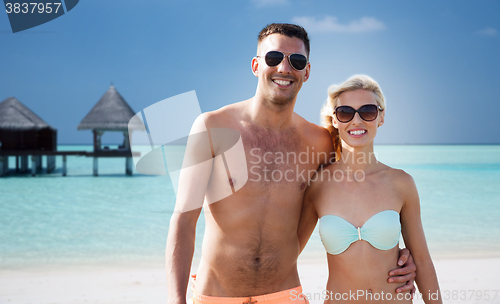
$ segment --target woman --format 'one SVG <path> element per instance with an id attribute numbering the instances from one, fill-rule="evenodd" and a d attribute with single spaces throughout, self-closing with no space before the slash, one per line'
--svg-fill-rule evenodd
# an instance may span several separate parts
<path id="1" fill-rule="evenodd" d="M 314 229 L 316 220 L 320 219 L 319 227 L 321 238 L 326 249 L 329 271 L 326 302 L 351 301 L 362 303 L 382 303 L 387 300 L 393 303 L 411 303 L 411 294 L 396 294 L 393 287 L 385 280 L 387 272 L 397 267 L 398 245 L 401 231 L 406 245 L 412 254 L 418 270 L 416 282 L 425 303 L 442 303 L 435 271 L 427 246 L 420 218 L 420 208 L 417 190 L 412 177 L 404 171 L 392 168 L 377 161 L 374 151 L 373 142 L 377 132 L 377 128 L 383 125 L 385 113 L 385 100 L 379 85 L 370 77 L 362 75 L 355 75 L 340 85 L 329 88 L 329 98 L 322 111 L 323 124 L 331 133 L 336 149 L 337 162 L 318 171 L 311 184 L 306 191 L 299 233 L 302 249 Z"/>

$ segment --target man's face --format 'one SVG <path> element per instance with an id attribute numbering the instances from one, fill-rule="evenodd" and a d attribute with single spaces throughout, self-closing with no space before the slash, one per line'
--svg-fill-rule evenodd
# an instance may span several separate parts
<path id="1" fill-rule="evenodd" d="M 290 64 L 288 58 L 285 57 L 281 63 L 274 67 L 269 67 L 266 63 L 264 58 L 267 52 L 272 51 L 279 51 L 287 55 L 295 53 L 302 54 L 307 57 L 306 51 L 303 41 L 295 37 L 290 37 L 279 34 L 271 34 L 259 43 L 257 55 L 260 57 L 252 59 L 252 69 L 255 76 L 259 78 L 258 89 L 259 93 L 269 102 L 275 105 L 284 106 L 289 104 L 296 100 L 297 95 L 301 88 L 303 82 L 308 80 L 310 69 L 310 65 L 308 62 L 305 69 L 299 71 L 294 69 Z"/>

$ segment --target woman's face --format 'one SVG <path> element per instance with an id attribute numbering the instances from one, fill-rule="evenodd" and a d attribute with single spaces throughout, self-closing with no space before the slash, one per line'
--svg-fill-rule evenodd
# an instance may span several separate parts
<path id="1" fill-rule="evenodd" d="M 335 114 L 333 120 L 333 126 L 338 129 L 340 137 L 344 143 L 350 146 L 359 148 L 369 144 L 372 144 L 379 126 L 383 125 L 384 121 L 384 111 L 378 111 L 377 119 L 370 121 L 366 121 L 362 119 L 358 113 L 356 113 L 351 121 L 347 122 L 339 122 Z M 350 91 L 342 93 L 339 97 L 337 107 L 342 106 L 349 106 L 357 110 L 361 107 L 368 104 L 378 105 L 376 101 L 375 95 L 373 92 L 366 90 L 360 89 L 355 91 Z"/>

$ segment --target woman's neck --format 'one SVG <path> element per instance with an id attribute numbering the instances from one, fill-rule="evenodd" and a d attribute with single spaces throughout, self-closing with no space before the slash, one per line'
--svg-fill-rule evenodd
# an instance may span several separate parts
<path id="1" fill-rule="evenodd" d="M 366 174 L 367 174 L 374 170 L 378 163 L 373 147 L 373 143 L 366 145 L 362 147 L 355 147 L 349 146 L 342 142 L 342 151 L 341 156 L 339 162 L 340 167 L 346 170 L 351 170 L 355 171 L 362 170 Z"/>

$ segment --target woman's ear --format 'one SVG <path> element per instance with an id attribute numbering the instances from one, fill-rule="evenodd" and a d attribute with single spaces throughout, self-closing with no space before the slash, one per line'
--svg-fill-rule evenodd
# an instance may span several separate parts
<path id="1" fill-rule="evenodd" d="M 378 127 L 382 126 L 384 123 L 385 113 L 385 109 L 382 111 L 380 111 L 379 118 L 379 120 Z"/>
<path id="2" fill-rule="evenodd" d="M 339 124 L 337 120 L 336 122 L 336 118 L 334 114 L 331 118 L 332 119 L 332 123 L 333 127 L 336 127 L 334 128 L 338 129 L 338 124 Z"/>

